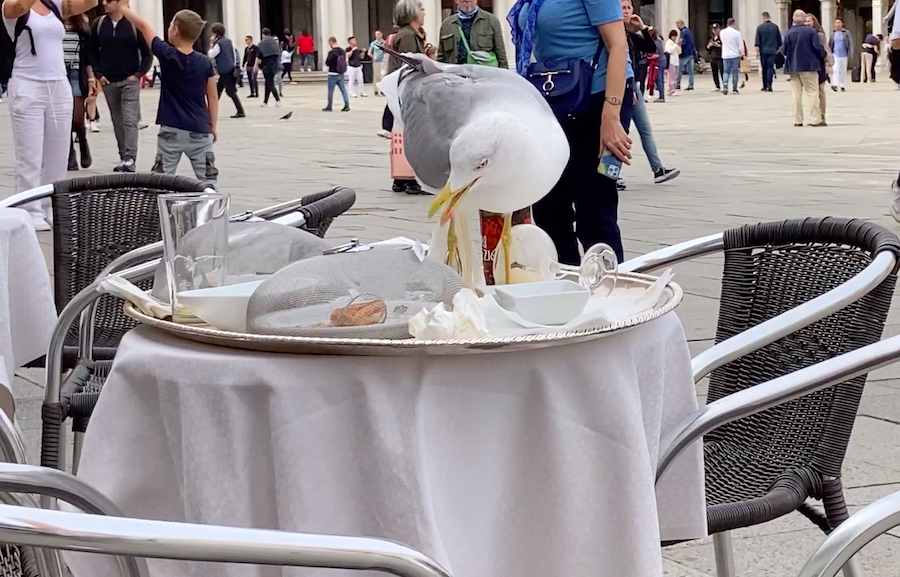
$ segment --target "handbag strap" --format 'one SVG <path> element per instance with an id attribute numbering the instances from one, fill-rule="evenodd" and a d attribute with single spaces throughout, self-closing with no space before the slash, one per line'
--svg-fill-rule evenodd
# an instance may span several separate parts
<path id="1" fill-rule="evenodd" d="M 457 27 L 459 31 L 461 38 L 462 41 L 466 49 L 467 53 L 471 53 L 472 51 L 470 46 L 467 40 L 463 30 L 460 24 L 458 23 L 457 22 Z"/>
<path id="2" fill-rule="evenodd" d="M 598 31 L 598 45 L 597 50 L 591 63 L 591 67 L 593 71 L 596 71 L 599 65 L 599 58 L 604 46 L 602 36 L 600 36 Z"/>

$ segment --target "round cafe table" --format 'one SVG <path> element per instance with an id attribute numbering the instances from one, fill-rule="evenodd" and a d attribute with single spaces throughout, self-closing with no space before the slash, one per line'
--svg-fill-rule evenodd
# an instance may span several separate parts
<path id="1" fill-rule="evenodd" d="M 11 419 L 14 414 L 14 400 L 11 388 L 15 369 L 46 354 L 57 317 L 54 305 L 52 285 L 48 269 L 29 215 L 22 209 L 0 208 L 0 406 Z"/>
<path id="2" fill-rule="evenodd" d="M 377 536 L 400 542 L 429 554 L 458 577 L 571 577 L 576 576 L 657 577 L 662 575 L 660 541 L 703 537 L 706 531 L 702 450 L 698 445 L 683 455 L 655 487 L 655 467 L 661 436 L 697 408 L 686 339 L 678 316 L 669 314 L 646 324 L 593 341 L 546 349 L 441 357 L 367 357 L 296 355 L 242 351 L 191 342 L 143 325 L 125 336 L 86 435 L 79 476 L 104 492 L 129 516 L 168 520 L 332 534 Z M 277 576 L 282 569 L 149 560 L 151 576 Z M 115 564 L 108 558 L 71 553 L 67 558 L 75 577 L 117 576 Z M 336 575 L 325 570 L 302 570 L 300 575 Z"/>

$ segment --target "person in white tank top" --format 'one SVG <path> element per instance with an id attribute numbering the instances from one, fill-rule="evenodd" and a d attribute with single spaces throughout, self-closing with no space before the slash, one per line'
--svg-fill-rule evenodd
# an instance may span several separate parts
<path id="1" fill-rule="evenodd" d="M 16 24 L 20 17 L 28 15 L 27 29 L 18 38 L 12 75 L 8 89 L 15 156 L 15 193 L 21 192 L 64 179 L 67 169 L 72 117 L 73 98 L 64 63 L 63 39 L 65 35 L 65 28 L 62 22 L 47 5 L 51 3 L 63 18 L 82 13 L 96 6 L 99 0 L 2 0 L 0 11 L 4 27 L 3 33 L 14 39 Z M 32 202 L 25 207 L 31 214 L 36 230 L 50 230 L 50 200 Z"/>

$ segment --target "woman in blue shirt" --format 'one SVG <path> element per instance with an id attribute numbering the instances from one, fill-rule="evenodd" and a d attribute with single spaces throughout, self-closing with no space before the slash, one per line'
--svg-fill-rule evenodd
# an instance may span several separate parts
<path id="1" fill-rule="evenodd" d="M 599 61 L 592 79 L 590 109 L 578 117 L 565 119 L 561 123 L 571 146 L 570 160 L 559 182 L 533 209 L 536 223 L 554 239 L 562 264 L 580 263 L 579 242 L 586 249 L 599 242 L 609 243 L 622 261 L 623 251 L 617 220 L 618 193 L 615 179 L 598 174 L 599 156 L 607 148 L 626 164 L 630 164 L 631 141 L 623 127 L 630 125 L 633 96 L 631 89 L 632 69 L 628 59 L 628 49 L 620 0 L 518 0 L 509 15 L 517 51 L 517 70 L 523 75 L 533 54 L 536 62 L 549 62 L 577 58 L 592 61 L 600 46 Z"/>

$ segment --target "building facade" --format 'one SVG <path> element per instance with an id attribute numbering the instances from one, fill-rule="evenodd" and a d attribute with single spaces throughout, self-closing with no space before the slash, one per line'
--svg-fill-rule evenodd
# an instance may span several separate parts
<path id="1" fill-rule="evenodd" d="M 258 40 L 262 27 L 267 27 L 279 36 L 285 28 L 297 35 L 304 29 L 309 31 L 315 39 L 320 67 L 329 36 L 335 36 L 343 46 L 348 36 L 355 35 L 363 45 L 372 38 L 375 28 L 388 33 L 392 27 L 393 0 L 131 0 L 132 7 L 148 18 L 161 33 L 177 10 L 188 8 L 196 11 L 209 22 L 223 22 L 230 37 L 241 47 L 243 37 L 249 35 Z M 680 18 L 690 27 L 702 52 L 706 45 L 712 24 L 724 25 L 728 17 L 734 17 L 745 36 L 750 54 L 754 54 L 753 42 L 756 26 L 761 22 L 761 13 L 766 10 L 783 31 L 788 27 L 793 9 L 799 8 L 816 15 L 828 31 L 835 16 L 841 16 L 857 44 L 857 51 L 865 32 L 887 33 L 883 19 L 890 6 L 890 0 L 634 0 L 636 9 L 646 22 L 655 26 L 666 35 Z M 454 0 L 424 0 L 426 15 L 425 31 L 429 42 L 436 43 L 441 20 L 453 11 Z M 505 16 L 515 0 L 483 0 L 481 4 L 483 8 L 498 15 L 508 32 Z M 510 44 L 508 50 L 511 59 L 514 52 Z"/>

